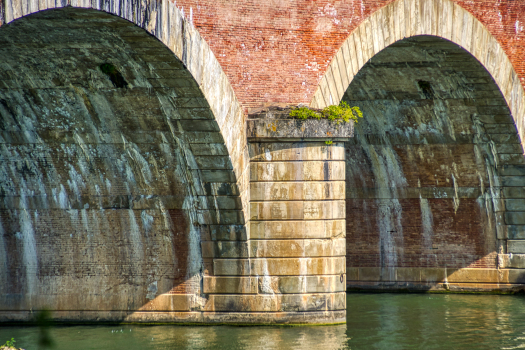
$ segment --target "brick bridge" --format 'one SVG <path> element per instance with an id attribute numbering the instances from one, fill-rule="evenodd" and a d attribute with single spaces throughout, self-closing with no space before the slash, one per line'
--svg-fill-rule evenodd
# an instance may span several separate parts
<path id="1" fill-rule="evenodd" d="M 186 0 L 170 1 L 0 0 L 0 301 L 0 322 L 30 321 L 33 311 L 49 307 L 57 321 L 72 322 L 337 323 L 345 321 L 345 290 L 518 291 L 525 286 L 525 164 L 523 154 L 525 103 L 525 4 L 509 0 L 424 0 L 266 1 Z M 325 121 L 296 122 L 286 118 L 286 106 L 304 104 L 319 108 L 344 101 L 360 107 L 366 117 L 356 125 L 335 126 Z"/>

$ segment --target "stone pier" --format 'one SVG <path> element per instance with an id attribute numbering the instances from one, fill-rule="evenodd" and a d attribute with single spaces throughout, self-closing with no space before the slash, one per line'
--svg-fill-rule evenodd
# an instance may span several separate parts
<path id="1" fill-rule="evenodd" d="M 288 117 L 289 109 L 274 108 L 250 115 L 247 129 L 250 157 L 250 260 L 241 274 L 248 274 L 257 280 L 257 296 L 243 298 L 253 299 L 254 311 L 282 311 L 291 322 L 320 323 L 336 323 L 345 321 L 345 290 L 346 286 L 345 263 L 345 165 L 344 141 L 352 135 L 353 123 L 337 125 L 326 120 L 293 120 Z M 267 304 L 272 304 L 269 310 Z"/>

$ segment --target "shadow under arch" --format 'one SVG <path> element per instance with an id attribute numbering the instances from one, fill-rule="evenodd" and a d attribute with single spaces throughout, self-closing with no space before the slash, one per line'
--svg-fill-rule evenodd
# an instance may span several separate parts
<path id="1" fill-rule="evenodd" d="M 395 1 L 376 12 L 360 25 L 345 42 L 330 64 L 311 103 L 312 107 L 320 108 L 343 100 L 361 107 L 366 118 L 357 125 L 354 142 L 347 145 L 347 262 L 348 284 L 349 288 L 398 289 L 513 290 L 523 288 L 524 201 L 521 187 L 525 185 L 522 141 L 523 89 L 511 64 L 498 43 L 471 14 L 450 1 L 409 1 Z"/>
<path id="2" fill-rule="evenodd" d="M 0 274 L 2 281 L 0 320 L 6 322 L 31 320 L 31 311 L 49 307 L 57 320 L 76 322 L 111 321 L 199 321 L 206 302 L 203 293 L 203 276 L 213 274 L 213 250 L 208 247 L 214 239 L 245 240 L 242 183 L 236 172 L 244 161 L 233 157 L 229 147 L 242 147 L 242 138 L 232 140 L 220 130 L 235 131 L 237 101 L 225 86 L 210 103 L 203 91 L 214 91 L 215 87 L 203 88 L 207 82 L 221 85 L 220 70 L 208 72 L 208 66 L 203 63 L 200 84 L 187 66 L 162 43 L 132 23 L 102 11 L 69 7 L 39 12 L 0 27 L 1 54 L 0 71 L 0 210 Z M 191 52 L 184 57 L 195 65 L 198 60 Z M 204 47 L 195 45 L 195 49 L 202 55 Z M 229 120 L 218 120 L 216 113 Z"/>
<path id="3" fill-rule="evenodd" d="M 155 37 L 174 53 L 181 61 L 193 77 L 207 101 L 226 145 L 235 176 L 245 205 L 248 185 L 248 158 L 246 146 L 246 135 L 242 108 L 225 74 L 211 49 L 190 20 L 177 8 L 175 2 L 165 1 L 156 1 L 138 2 L 130 0 L 120 1 L 112 1 L 70 0 L 58 2 L 41 1 L 35 2 L 23 0 L 8 0 L 0 4 L 0 25 L 4 25 L 24 16 L 50 9 L 67 7 L 80 8 L 89 8 L 106 12 L 131 22 L 143 29 Z"/>

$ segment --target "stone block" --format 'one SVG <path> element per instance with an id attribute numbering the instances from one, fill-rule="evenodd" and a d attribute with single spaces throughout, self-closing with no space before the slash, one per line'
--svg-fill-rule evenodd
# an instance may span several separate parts
<path id="1" fill-rule="evenodd" d="M 524 187 L 525 185 L 525 177 L 507 176 L 501 176 L 501 184 L 502 186 L 515 187 Z"/>
<path id="2" fill-rule="evenodd" d="M 318 160 L 322 161 L 329 160 L 345 160 L 344 146 L 344 142 L 333 142 L 330 146 L 323 142 L 304 142 L 272 142 L 250 143 L 249 147 L 250 161 L 255 162 L 295 161 L 307 161 Z"/>
<path id="3" fill-rule="evenodd" d="M 381 273 L 380 268 L 374 267 L 360 267 L 362 268 L 358 268 L 359 273 L 358 278 L 359 276 L 359 281 L 380 281 L 381 279 Z"/>
<path id="4" fill-rule="evenodd" d="M 447 271 L 443 268 L 421 268 L 420 271 L 420 281 L 423 282 L 433 283 L 436 282 L 441 282 L 445 279 Z"/>
<path id="5" fill-rule="evenodd" d="M 345 217 L 345 201 L 280 201 L 278 202 L 250 202 L 250 214 L 251 220 L 302 220 L 337 219 L 341 219 Z"/>
<path id="6" fill-rule="evenodd" d="M 490 138 L 495 144 L 520 144 L 520 140 L 518 135 L 516 134 L 492 134 L 491 133 Z"/>
<path id="7" fill-rule="evenodd" d="M 210 200 L 214 200 L 217 207 L 217 209 L 232 210 L 236 209 L 240 210 L 243 209 L 242 205 L 241 198 L 236 196 L 216 196 L 211 198 L 210 199 Z"/>
<path id="8" fill-rule="evenodd" d="M 278 202 L 250 202 L 250 216 L 251 220 L 300 220 L 304 218 L 303 206 L 303 202 L 299 201 L 282 201 Z"/>
<path id="9" fill-rule="evenodd" d="M 190 119 L 186 120 L 178 120 L 177 123 L 182 127 L 184 131 L 197 132 L 219 132 L 220 130 L 215 120 L 201 120 L 197 121 L 195 120 Z"/>
<path id="10" fill-rule="evenodd" d="M 271 277 L 271 286 L 276 286 L 275 292 L 284 294 L 305 293 L 322 293 L 345 292 L 346 288 L 346 278 L 341 279 L 341 275 L 328 275 L 326 276 L 291 276 Z M 259 277 L 259 285 L 266 282 L 263 280 L 267 277 Z"/>
<path id="11" fill-rule="evenodd" d="M 251 257 L 324 257 L 345 256 L 345 238 L 339 239 L 330 239 L 282 240 L 255 240 L 250 242 Z"/>
<path id="12" fill-rule="evenodd" d="M 344 237 L 346 231 L 345 220 L 322 220 L 320 221 L 277 221 L 255 222 L 250 223 L 252 239 L 271 239 L 294 238 L 321 238 Z"/>
<path id="13" fill-rule="evenodd" d="M 499 162 L 498 164 L 521 165 L 525 165 L 525 159 L 522 153 L 518 153 L 516 154 L 498 154 Z"/>
<path id="14" fill-rule="evenodd" d="M 327 257 L 346 256 L 346 238 L 339 238 L 337 239 L 330 239 L 326 240 L 312 239 L 304 240 L 304 249 L 306 257 L 323 256 Z"/>
<path id="15" fill-rule="evenodd" d="M 307 182 L 254 182 L 250 183 L 250 199 L 253 201 L 267 201 L 290 200 L 315 200 L 338 199 L 345 199 L 345 181 L 317 182 Z"/>
<path id="16" fill-rule="evenodd" d="M 197 169 L 203 169 L 201 170 L 208 169 L 225 169 L 229 170 L 233 169 L 229 156 L 211 155 L 213 156 L 194 156 L 195 161 L 198 167 Z"/>
<path id="17" fill-rule="evenodd" d="M 525 223 L 525 212 L 505 212 L 505 223 L 508 225 L 524 225 Z"/>
<path id="18" fill-rule="evenodd" d="M 303 204 L 303 216 L 304 220 L 334 219 L 344 219 L 346 214 L 346 205 L 345 201 L 304 201 Z"/>
<path id="19" fill-rule="evenodd" d="M 219 155 L 224 156 L 228 156 L 228 151 L 224 143 L 191 143 L 190 145 L 192 152 L 195 156 L 202 156 L 200 155 L 208 156 Z M 191 142 L 191 138 L 190 141 Z"/>
<path id="20" fill-rule="evenodd" d="M 516 269 L 510 269 L 506 270 L 507 276 L 508 276 L 506 282 L 505 280 L 506 283 L 519 284 L 525 284 L 525 268 L 518 268 Z"/>
<path id="21" fill-rule="evenodd" d="M 206 241 L 201 243 L 202 254 L 203 258 L 246 258 L 250 256 L 248 250 L 248 243 L 245 241 Z"/>
<path id="22" fill-rule="evenodd" d="M 215 144 L 224 144 L 224 139 L 220 132 L 198 131 L 185 131 L 184 134 L 187 137 L 188 141 L 191 145 L 198 144 L 206 144 L 210 143 Z"/>
<path id="23" fill-rule="evenodd" d="M 396 281 L 409 282 L 417 282 L 421 281 L 421 272 L 419 268 L 398 268 L 400 267 L 396 268 Z"/>
<path id="24" fill-rule="evenodd" d="M 516 254 L 525 254 L 525 240 L 508 240 L 507 243 L 507 253 Z"/>
<path id="25" fill-rule="evenodd" d="M 216 276 L 232 276 L 251 275 L 250 262 L 248 259 L 213 259 L 213 274 Z"/>
<path id="26" fill-rule="evenodd" d="M 447 271 L 447 281 L 450 283 L 493 283 L 499 281 L 499 275 L 497 269 L 478 268 L 463 268 L 451 271 Z"/>
<path id="27" fill-rule="evenodd" d="M 525 166 L 523 165 L 512 165 L 502 164 L 499 168 L 499 175 L 502 176 L 525 176 Z M 518 146 L 521 147 L 521 145 L 507 144 L 506 145 Z"/>
<path id="28" fill-rule="evenodd" d="M 258 277 L 222 277 L 210 276 L 212 277 L 205 276 L 203 279 L 203 290 L 205 294 L 257 294 L 258 290 Z"/>
<path id="29" fill-rule="evenodd" d="M 513 240 L 514 239 L 525 239 L 525 225 L 506 225 L 505 228 L 506 233 L 507 237 L 503 237 Z"/>
<path id="30" fill-rule="evenodd" d="M 521 199 L 505 199 L 505 209 L 508 211 L 525 211 L 525 198 Z"/>
<path id="31" fill-rule="evenodd" d="M 510 198 L 508 199 L 517 198 L 525 198 L 525 188 L 523 187 L 504 187 L 503 186 L 502 191 L 504 198 Z"/>
<path id="32" fill-rule="evenodd" d="M 210 236 L 211 240 L 227 240 L 238 241 L 245 240 L 249 239 L 246 228 L 246 226 L 242 225 L 210 225 Z"/>
<path id="33" fill-rule="evenodd" d="M 319 181 L 336 180 L 345 181 L 344 171 L 345 167 L 344 162 L 338 161 L 328 161 L 324 162 L 318 161 L 305 161 L 303 162 L 283 162 L 261 163 L 250 163 L 250 181 L 270 181 L 274 182 L 283 181 Z"/>
<path id="34" fill-rule="evenodd" d="M 222 185 L 221 183 L 236 183 L 235 174 L 230 170 L 200 170 L 200 177 L 203 182 L 218 183 Z M 197 175 L 196 178 L 200 178 Z"/>
<path id="35" fill-rule="evenodd" d="M 255 240 L 250 242 L 250 256 L 260 258 L 268 258 L 291 257 L 305 257 L 304 240 Z"/>
<path id="36" fill-rule="evenodd" d="M 498 254 L 498 263 L 499 267 L 504 268 L 508 268 L 525 269 L 525 254 Z"/>
<path id="37" fill-rule="evenodd" d="M 346 293 L 324 293 L 320 294 L 294 294 L 272 295 L 211 295 L 204 311 L 214 311 L 245 312 L 249 311 L 258 312 L 284 312 L 313 311 L 344 310 L 346 306 Z"/>
<path id="38" fill-rule="evenodd" d="M 202 225 L 208 225 L 212 224 L 217 225 L 217 224 L 228 225 L 240 225 L 245 224 L 245 220 L 244 213 L 240 210 L 198 210 L 198 223 Z"/>

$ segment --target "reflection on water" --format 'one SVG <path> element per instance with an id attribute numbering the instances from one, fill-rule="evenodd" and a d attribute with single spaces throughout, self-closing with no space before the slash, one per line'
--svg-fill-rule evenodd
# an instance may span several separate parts
<path id="1" fill-rule="evenodd" d="M 190 326 L 84 326 L 56 327 L 51 332 L 57 345 L 55 349 L 79 350 L 96 349 L 239 349 L 255 350 L 260 349 L 313 349 L 317 350 L 342 349 L 525 349 L 525 297 L 519 296 L 452 295 L 417 294 L 347 294 L 347 325 L 312 327 L 239 327 L 217 326 L 198 327 Z M 18 345 L 28 350 L 35 349 L 39 330 L 33 327 L 0 327 L 0 344 L 14 336 Z"/>

